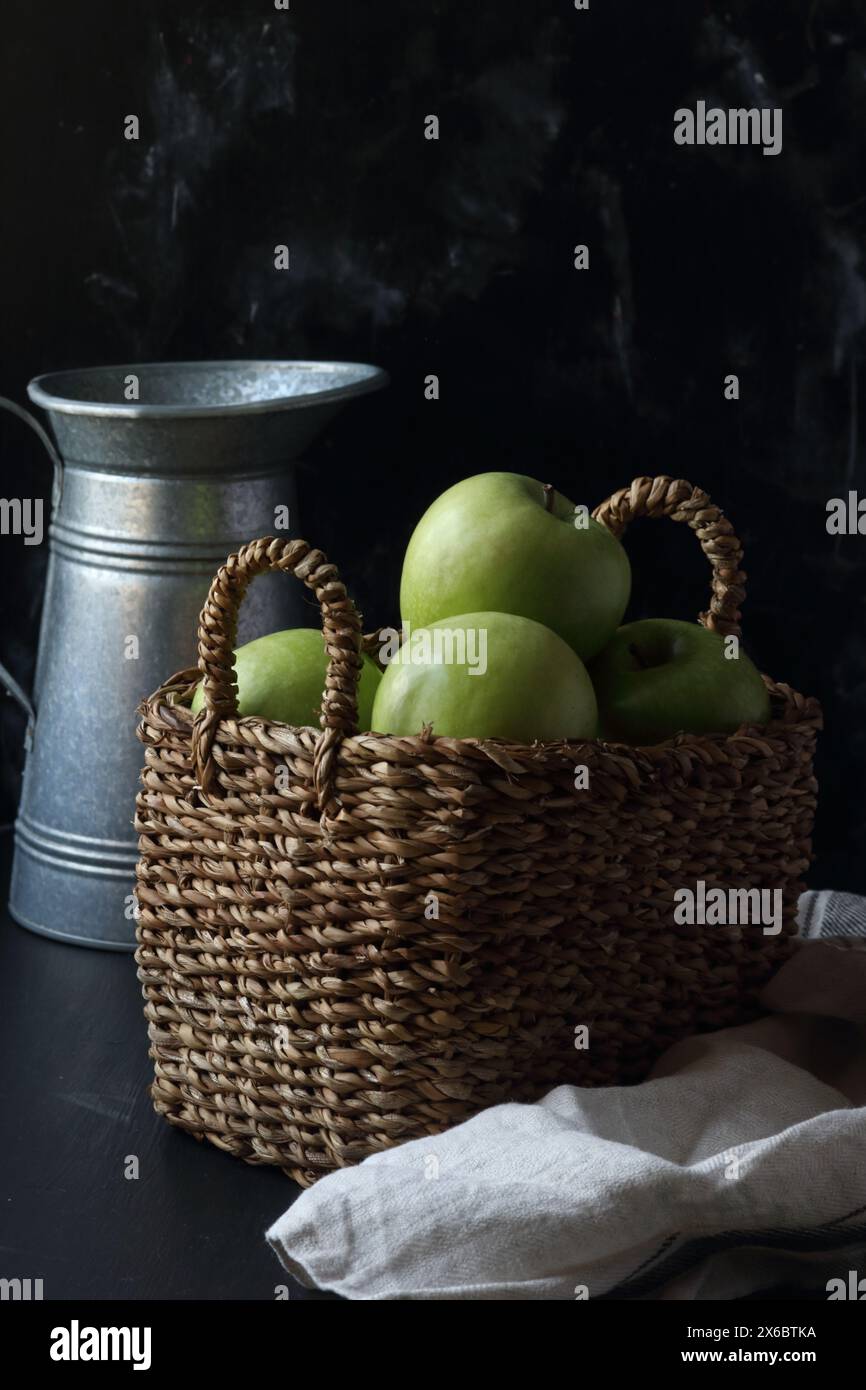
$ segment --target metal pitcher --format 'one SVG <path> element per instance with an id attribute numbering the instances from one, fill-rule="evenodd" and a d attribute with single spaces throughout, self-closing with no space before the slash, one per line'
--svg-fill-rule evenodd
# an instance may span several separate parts
<path id="1" fill-rule="evenodd" d="M 292 462 L 349 399 L 386 384 L 381 369 L 355 363 L 230 361 L 130 365 L 56 373 L 36 378 L 28 387 L 29 398 L 48 412 L 58 450 L 37 421 L 11 402 L 2 401 L 35 428 L 56 462 L 47 579 L 32 702 L 1 666 L 0 680 L 28 712 L 27 756 L 16 833 L 9 911 L 26 928 L 67 942 L 130 951 L 135 944 L 132 893 L 137 852 L 131 814 L 141 764 L 134 728 L 137 703 L 176 670 L 194 663 L 194 633 L 213 574 L 228 554 L 251 537 L 279 531 L 282 524 L 299 534 Z M 297 588 L 265 575 L 253 588 L 243 609 L 239 642 L 284 627 L 309 625 L 309 613 Z"/>

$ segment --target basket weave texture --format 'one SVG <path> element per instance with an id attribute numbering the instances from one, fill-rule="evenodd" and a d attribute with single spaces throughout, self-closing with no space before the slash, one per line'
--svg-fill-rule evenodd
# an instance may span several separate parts
<path id="1" fill-rule="evenodd" d="M 250 1162 L 278 1165 L 302 1184 L 397 1143 L 432 1134 L 504 1099 L 534 1100 L 554 1084 L 616 1084 L 637 1081 L 666 1046 L 691 1032 L 740 1022 L 754 1015 L 756 992 L 792 948 L 796 903 L 808 863 L 817 790 L 811 762 L 821 713 L 817 702 L 767 679 L 774 717 L 766 728 L 744 727 L 732 736 L 680 736 L 650 749 L 593 741 L 536 745 L 354 732 L 362 644 L 361 621 L 333 565 L 303 541 L 263 538 L 241 548 L 217 573 L 199 623 L 199 666 L 176 674 L 140 707 L 145 760 L 137 806 L 137 958 L 154 1065 L 153 1102 L 170 1122 Z M 269 568 L 293 574 L 312 590 L 321 607 L 329 666 L 319 731 L 238 715 L 232 663 L 238 609 L 250 579 Z M 691 526 L 712 566 L 712 601 L 698 621 L 725 634 L 737 634 L 744 589 L 741 548 L 729 523 L 704 493 L 681 480 L 640 478 L 599 506 L 594 515 L 618 536 L 634 516 L 668 517 Z M 675 925 L 674 892 L 700 880 L 709 887 L 782 889 L 785 926 L 776 937 L 756 926 Z M 205 707 L 194 719 L 188 704 L 203 673 Z M 588 768 L 588 787 L 576 789 L 575 770 Z"/>

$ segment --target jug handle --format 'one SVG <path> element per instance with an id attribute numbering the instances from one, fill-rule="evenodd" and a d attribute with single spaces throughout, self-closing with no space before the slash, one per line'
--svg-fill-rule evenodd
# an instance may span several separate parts
<path id="1" fill-rule="evenodd" d="M 22 419 L 37 435 L 50 457 L 54 466 L 51 506 L 51 520 L 55 516 L 60 504 L 62 496 L 64 466 L 60 455 L 49 434 L 40 422 L 24 408 L 12 400 L 0 395 L 0 407 Z"/>
<path id="2" fill-rule="evenodd" d="M 56 514 L 62 498 L 63 476 L 63 464 L 59 453 L 47 432 L 40 422 L 25 409 L 6 397 L 0 396 L 0 408 L 7 410 L 21 419 L 35 432 L 51 458 L 54 468 L 51 502 L 51 520 Z M 32 701 L 4 665 L 0 662 L 0 681 L 8 694 L 14 698 L 28 716 L 24 743 L 25 750 L 29 751 L 31 745 L 35 720 L 35 711 Z"/>

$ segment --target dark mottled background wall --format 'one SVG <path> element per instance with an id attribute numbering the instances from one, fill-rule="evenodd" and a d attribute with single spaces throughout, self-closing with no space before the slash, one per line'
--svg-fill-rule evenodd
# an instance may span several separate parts
<path id="1" fill-rule="evenodd" d="M 389 392 L 355 405 L 309 457 L 302 483 L 303 529 L 343 567 L 371 625 L 394 618 L 401 554 L 415 517 L 446 484 L 492 467 L 528 471 L 591 505 L 636 474 L 665 472 L 701 483 L 726 509 L 744 538 L 751 589 L 743 617 L 748 645 L 762 667 L 824 701 L 827 725 L 821 747 L 822 804 L 812 884 L 866 890 L 866 620 L 866 537 L 827 535 L 826 500 L 866 484 L 861 427 L 866 286 L 866 8 L 827 0 L 647 3 L 595 0 L 584 14 L 570 4 L 293 0 L 287 14 L 265 0 L 50 3 L 4 0 L 0 164 L 0 392 L 23 400 L 27 379 L 51 368 L 142 359 L 265 355 L 356 358 L 386 365 L 394 380 Z M 638 583 L 632 612 L 690 616 L 703 606 L 705 575 L 691 536 L 647 522 L 628 537 Z M 723 106 L 778 105 L 784 109 L 784 152 L 772 159 L 753 148 L 675 147 L 672 112 L 701 98 Z M 45 550 L 1 539 L 2 651 L 22 680 L 30 681 Z M 22 425 L 0 418 L 3 495 L 48 489 L 47 466 Z M 21 719 L 5 701 L 0 820 L 14 809 Z M 139 143 L 122 140 L 123 115 L 136 112 L 143 124 Z M 291 273 L 272 269 L 275 243 L 291 245 Z M 572 247 L 590 245 L 590 272 L 572 269 Z M 741 400 L 723 399 L 725 373 L 740 375 Z M 425 374 L 441 376 L 441 400 L 424 401 Z M 438 144 L 422 138 L 428 112 L 442 121 Z"/>

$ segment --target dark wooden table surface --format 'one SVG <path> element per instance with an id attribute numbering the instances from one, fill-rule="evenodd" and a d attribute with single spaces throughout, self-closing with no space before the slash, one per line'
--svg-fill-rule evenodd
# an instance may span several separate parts
<path id="1" fill-rule="evenodd" d="M 140 989 L 131 954 L 92 950 L 48 940 L 18 927 L 3 909 L 0 920 L 0 1278 L 43 1279 L 44 1299 L 222 1299 L 273 1300 L 276 1286 L 289 1284 L 292 1298 L 326 1298 L 292 1283 L 264 1240 L 264 1230 L 301 1191 L 276 1169 L 250 1167 L 171 1128 L 153 1112 L 147 1092 L 150 1071 Z M 0 835 L 0 902 L 5 904 L 12 834 Z M 124 1176 L 131 1155 L 138 1157 L 139 1179 Z"/>

